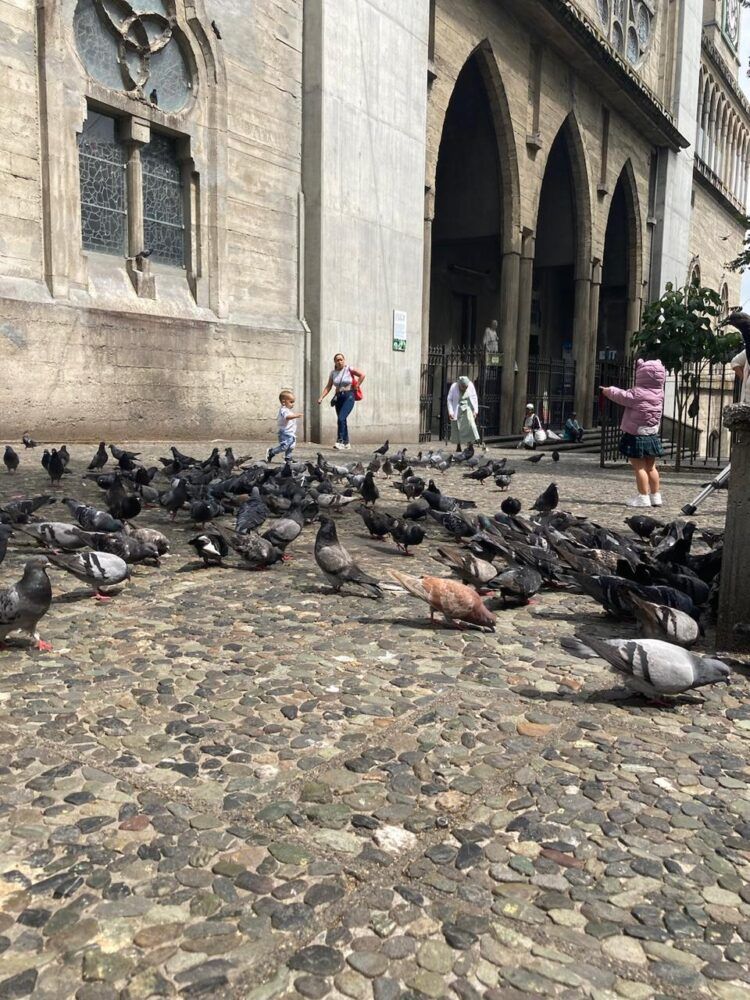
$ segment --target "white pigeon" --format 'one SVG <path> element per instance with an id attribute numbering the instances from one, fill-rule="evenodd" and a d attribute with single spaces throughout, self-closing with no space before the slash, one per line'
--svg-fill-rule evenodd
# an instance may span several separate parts
<path id="1" fill-rule="evenodd" d="M 117 555 L 96 551 L 87 551 L 68 556 L 49 553 L 48 558 L 55 565 L 67 571 L 92 587 L 97 600 L 103 601 L 111 599 L 102 593 L 102 589 L 112 587 L 130 578 L 130 568 L 126 562 Z"/>
<path id="2" fill-rule="evenodd" d="M 668 695 L 678 695 L 691 690 L 721 682 L 729 683 L 730 668 L 726 663 L 714 658 L 699 656 L 671 643 L 655 639 L 621 639 L 603 640 L 591 637 L 562 637 L 561 644 L 564 649 L 582 659 L 589 659 L 597 656 L 608 662 L 618 674 L 623 676 L 628 687 L 656 700 Z"/>

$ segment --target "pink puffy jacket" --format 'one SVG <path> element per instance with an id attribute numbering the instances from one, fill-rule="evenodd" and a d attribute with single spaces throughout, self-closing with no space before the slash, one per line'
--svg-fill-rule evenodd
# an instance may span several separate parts
<path id="1" fill-rule="evenodd" d="M 632 389 L 625 390 L 612 386 L 603 388 L 603 395 L 625 408 L 620 427 L 623 432 L 636 435 L 641 430 L 648 427 L 658 427 L 661 421 L 664 403 L 666 371 L 662 363 L 657 360 L 644 361 L 639 359 L 636 363 L 635 385 Z"/>

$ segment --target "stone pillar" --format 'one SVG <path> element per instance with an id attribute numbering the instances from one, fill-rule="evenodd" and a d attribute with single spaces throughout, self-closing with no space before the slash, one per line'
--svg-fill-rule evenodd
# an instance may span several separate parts
<path id="1" fill-rule="evenodd" d="M 735 435 L 731 458 L 731 469 L 720 588 L 717 639 L 717 647 L 721 650 L 750 650 L 750 639 L 733 631 L 736 624 L 750 625 L 750 588 L 748 584 L 748 569 L 750 558 L 750 404 L 728 406 L 724 412 L 724 426 Z"/>
<path id="2" fill-rule="evenodd" d="M 599 316 L 600 294 L 602 278 L 602 261 L 596 257 L 592 263 L 592 276 L 590 296 L 589 314 L 590 334 L 592 343 L 593 355 L 592 384 L 598 355 L 598 336 Z M 578 413 L 578 419 L 581 426 L 586 427 L 590 426 L 593 418 L 593 408 L 591 412 L 583 413 Z M 596 385 L 593 390 L 596 391 Z"/>
<path id="3" fill-rule="evenodd" d="M 136 255 L 147 248 L 144 243 L 143 186 L 141 150 L 150 140 L 150 123 L 142 119 L 130 118 L 125 120 L 122 126 L 122 137 L 128 149 L 126 197 L 127 201 L 128 247 L 126 258 L 126 270 L 138 295 L 145 298 L 156 298 L 155 280 L 151 272 L 148 258 L 137 258 Z"/>
<path id="4" fill-rule="evenodd" d="M 503 356 L 503 364 L 501 380 L 500 434 L 513 433 L 513 400 L 514 378 L 518 318 L 520 257 L 518 249 L 504 254 L 502 261 L 500 307 L 500 322 L 499 327 L 501 352 Z"/>
<path id="5" fill-rule="evenodd" d="M 435 209 L 435 194 L 433 188 L 427 187 L 425 191 L 424 220 L 423 275 L 421 348 L 422 365 L 427 362 L 429 349 L 430 315 L 431 284 L 432 248 L 432 231 Z"/>
<path id="6" fill-rule="evenodd" d="M 514 380 L 513 405 L 511 434 L 521 427 L 527 395 L 531 310 L 533 285 L 533 271 L 535 251 L 535 233 L 526 229 L 523 234 L 519 282 L 517 332 L 515 357 Z"/>
<path id="7" fill-rule="evenodd" d="M 593 411 L 595 354 L 595 340 L 592 335 L 590 311 L 591 299 L 591 275 L 584 277 L 578 277 L 575 281 L 575 303 L 573 345 L 573 356 L 576 362 L 576 376 L 575 407 L 579 421 L 585 424 L 590 423 Z"/>

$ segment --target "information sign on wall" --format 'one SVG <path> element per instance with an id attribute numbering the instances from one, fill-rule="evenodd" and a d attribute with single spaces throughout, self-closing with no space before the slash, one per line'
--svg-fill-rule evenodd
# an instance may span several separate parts
<path id="1" fill-rule="evenodd" d="M 392 347 L 393 351 L 405 352 L 406 348 L 407 330 L 407 312 L 394 309 L 393 316 Z"/>

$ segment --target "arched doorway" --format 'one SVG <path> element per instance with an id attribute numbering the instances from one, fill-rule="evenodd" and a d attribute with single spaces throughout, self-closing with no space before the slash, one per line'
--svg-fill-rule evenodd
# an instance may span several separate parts
<path id="1" fill-rule="evenodd" d="M 637 305 L 638 251 L 637 212 L 634 204 L 631 183 L 626 168 L 622 172 L 617 182 L 611 201 L 605 236 L 599 304 L 597 335 L 597 353 L 600 361 L 623 362 L 629 353 L 629 343 L 639 321 Z"/>
<path id="2" fill-rule="evenodd" d="M 578 249 L 578 220 L 572 163 L 566 129 L 562 128 L 558 134 L 550 150 L 541 189 L 537 222 L 535 255 L 533 273 L 531 326 L 529 352 L 531 358 L 557 360 L 572 358 L 575 311 L 575 280 Z"/>
<path id="3" fill-rule="evenodd" d="M 460 73 L 445 117 L 437 164 L 435 184 L 435 207 L 432 234 L 429 346 L 467 353 L 479 347 L 484 329 L 499 315 L 503 220 L 502 199 L 502 176 L 493 114 L 478 55 L 470 58 Z"/>

